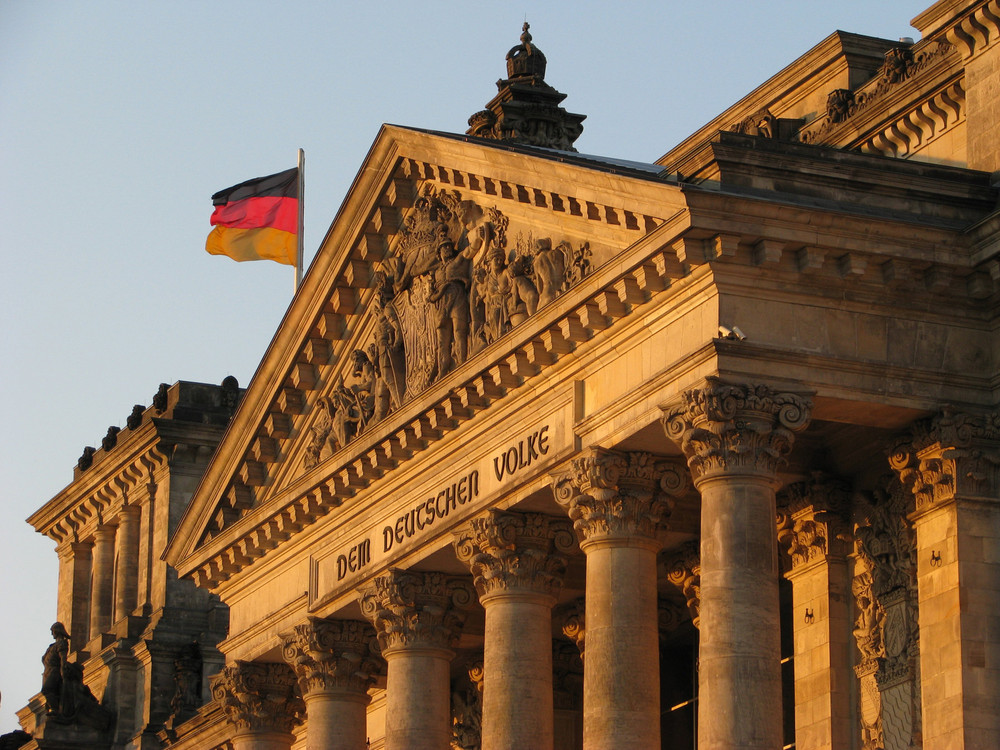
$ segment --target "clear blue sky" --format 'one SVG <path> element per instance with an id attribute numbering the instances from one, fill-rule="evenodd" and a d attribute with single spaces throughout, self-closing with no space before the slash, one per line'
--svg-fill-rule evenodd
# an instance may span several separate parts
<path id="1" fill-rule="evenodd" d="M 123 425 L 134 403 L 148 404 L 160 383 L 182 379 L 217 383 L 230 374 L 246 386 L 291 297 L 292 269 L 266 262 L 240 264 L 204 253 L 211 193 L 245 179 L 293 167 L 297 147 L 307 151 L 305 259 L 309 262 L 383 121 L 459 133 L 495 93 L 507 50 L 516 44 L 525 15 L 548 62 L 547 81 L 567 95 L 566 109 L 589 115 L 577 147 L 583 152 L 650 162 L 837 29 L 894 39 L 917 34 L 908 24 L 931 0 L 773 0 L 764 4 L 739 0 L 514 3 L 177 1 L 156 3 L 66 0 L 3 0 L 0 4 L 0 306 L 0 526 L 4 533 L 0 553 L 0 734 L 17 728 L 14 713 L 40 688 L 41 659 L 55 615 L 57 562 L 53 543 L 32 530 L 23 520 L 72 480 L 72 468 L 85 445 L 98 445 L 109 425 Z"/>

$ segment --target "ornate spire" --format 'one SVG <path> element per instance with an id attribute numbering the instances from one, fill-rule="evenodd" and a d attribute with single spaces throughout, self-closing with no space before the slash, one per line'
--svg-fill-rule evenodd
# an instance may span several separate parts
<path id="1" fill-rule="evenodd" d="M 529 24 L 525 21 L 519 45 L 510 49 L 506 56 L 508 78 L 497 81 L 498 95 L 487 104 L 487 108 L 470 117 L 467 134 L 484 138 L 571 151 L 575 151 L 573 144 L 582 131 L 584 115 L 569 113 L 558 105 L 566 96 L 544 82 L 546 57 L 532 42 Z"/>

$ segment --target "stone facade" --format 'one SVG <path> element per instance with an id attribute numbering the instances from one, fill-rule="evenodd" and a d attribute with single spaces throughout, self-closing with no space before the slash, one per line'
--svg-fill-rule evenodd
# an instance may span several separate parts
<path id="1" fill-rule="evenodd" d="M 998 0 L 941 0 L 913 21 L 924 37 L 915 43 L 835 33 L 653 164 L 624 163 L 572 151 L 584 117 L 565 112 L 527 27 L 486 110 L 472 117 L 468 136 L 383 127 L 211 462 L 186 439 L 104 490 L 80 478 L 31 522 L 61 543 L 60 610 L 92 691 L 117 718 L 113 747 L 236 748 L 643 750 L 660 747 L 821 749 L 976 748 L 1000 746 L 1000 430 L 996 328 L 1000 281 L 995 76 L 1000 67 Z M 154 533 L 189 602 L 226 605 L 229 629 L 192 650 L 188 641 L 148 639 L 150 583 L 123 581 L 111 545 L 146 556 L 145 499 L 188 454 L 204 457 L 187 475 L 177 512 Z M 138 684 L 161 653 L 178 685 L 166 705 Z M 80 460 L 99 468 L 133 442 L 124 431 Z M 164 608 L 160 628 L 208 616 Z M 91 643 L 106 627 L 125 627 L 114 639 Z M 115 578 L 114 596 L 87 581 Z"/>

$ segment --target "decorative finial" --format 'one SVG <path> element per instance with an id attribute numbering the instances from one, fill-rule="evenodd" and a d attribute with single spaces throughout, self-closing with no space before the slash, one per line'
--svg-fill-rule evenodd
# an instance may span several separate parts
<path id="1" fill-rule="evenodd" d="M 531 46 L 532 37 L 529 31 L 530 25 L 526 20 L 523 24 L 522 33 L 520 37 L 520 40 L 524 46 L 527 53 L 531 54 L 532 51 Z"/>

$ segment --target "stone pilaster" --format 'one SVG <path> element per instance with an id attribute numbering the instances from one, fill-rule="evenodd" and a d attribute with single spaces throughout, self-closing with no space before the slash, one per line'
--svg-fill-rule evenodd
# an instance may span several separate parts
<path id="1" fill-rule="evenodd" d="M 57 610 L 59 621 L 64 624 L 71 637 L 71 650 L 84 650 L 89 639 L 89 630 L 91 606 L 91 583 L 93 548 L 93 543 L 89 541 L 64 543 L 58 550 L 59 561 L 58 602 Z"/>
<path id="2" fill-rule="evenodd" d="M 851 722 L 850 665 L 851 602 L 846 543 L 850 533 L 846 520 L 849 490 L 845 484 L 817 475 L 812 480 L 788 487 L 783 498 L 788 503 L 779 510 L 779 545 L 790 557 L 791 566 L 785 576 L 792 584 L 793 604 L 796 748 L 806 750 L 834 750 L 850 746 L 854 729 Z"/>
<path id="3" fill-rule="evenodd" d="M 683 451 L 702 499 L 700 566 L 699 726 L 698 743 L 703 750 L 780 747 L 783 741 L 777 546 L 775 525 L 777 472 L 791 450 L 795 432 L 805 428 L 812 404 L 800 395 L 776 392 L 763 384 L 727 383 L 711 377 L 704 387 L 688 391 L 664 409 L 663 424 L 667 434 Z"/>
<path id="4" fill-rule="evenodd" d="M 305 623 L 297 626 L 283 640 L 283 656 L 295 672 L 305 704 L 307 720 L 306 750 L 365 750 L 367 734 L 366 709 L 370 699 L 368 691 L 382 668 L 374 630 L 368 623 L 345 620 L 327 620 L 312 617 Z"/>
<path id="5" fill-rule="evenodd" d="M 383 656 L 387 662 L 385 750 L 439 750 L 448 746 L 451 737 L 450 674 L 451 647 L 459 636 L 464 620 L 462 609 L 473 602 L 474 590 L 467 581 L 440 573 L 393 570 L 378 577 L 360 594 L 362 612 L 374 624 Z"/>
<path id="6" fill-rule="evenodd" d="M 660 708 L 657 611 L 656 560 L 673 502 L 671 495 L 679 494 L 686 485 L 686 472 L 650 454 L 616 452 L 594 447 L 572 461 L 569 471 L 554 478 L 554 496 L 572 519 L 586 557 L 586 649 L 584 687 L 584 749 L 591 750 L 602 748 L 647 748 L 660 746 L 659 715 Z"/>
<path id="7" fill-rule="evenodd" d="M 114 621 L 117 622 L 132 613 L 137 603 L 139 556 L 139 528 L 141 512 L 140 507 L 125 504 L 119 513 L 119 524 L 117 536 L 117 563 L 115 568 Z"/>
<path id="8" fill-rule="evenodd" d="M 457 557 L 468 565 L 474 577 L 474 584 L 485 611 L 483 716 L 482 750 L 498 750 L 502 748 L 551 749 L 554 744 L 551 621 L 551 615 L 567 564 L 566 552 L 575 547 L 571 524 L 566 520 L 535 513 L 516 513 L 491 510 L 483 517 L 474 519 L 455 539 Z"/>
<path id="9" fill-rule="evenodd" d="M 114 577 L 115 526 L 99 525 L 94 533 L 93 564 L 91 591 L 90 634 L 93 639 L 110 630 L 113 615 Z"/>
<path id="10" fill-rule="evenodd" d="M 234 728 L 232 740 L 234 750 L 289 750 L 294 740 L 293 730 L 302 720 L 305 708 L 297 690 L 296 678 L 291 668 L 284 664 L 238 661 L 226 667 L 212 679 L 212 696 Z"/>
<path id="11" fill-rule="evenodd" d="M 971 415 L 946 412 L 936 418 L 916 425 L 911 435 L 898 444 L 889 461 L 915 499 L 915 509 L 911 516 L 915 528 L 919 611 L 919 641 L 924 749 L 1000 747 L 1000 647 L 994 634 L 1000 632 L 1000 490 L 1000 415 Z"/>

